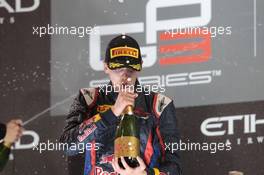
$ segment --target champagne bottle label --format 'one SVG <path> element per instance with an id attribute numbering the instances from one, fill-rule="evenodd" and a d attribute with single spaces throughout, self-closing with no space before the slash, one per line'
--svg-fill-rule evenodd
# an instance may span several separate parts
<path id="1" fill-rule="evenodd" d="M 140 142 L 138 138 L 133 136 L 124 136 L 120 137 L 119 136 L 116 140 L 115 138 L 115 145 L 114 149 L 115 157 L 119 157 L 118 158 L 122 156 L 125 157 L 131 157 L 136 158 L 140 154 L 139 152 Z"/>

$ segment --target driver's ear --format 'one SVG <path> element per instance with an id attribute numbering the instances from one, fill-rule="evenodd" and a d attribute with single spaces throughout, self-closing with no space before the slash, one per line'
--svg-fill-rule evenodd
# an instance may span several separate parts
<path id="1" fill-rule="evenodd" d="M 104 71 L 107 75 L 109 73 L 109 69 L 106 63 L 104 61 Z"/>

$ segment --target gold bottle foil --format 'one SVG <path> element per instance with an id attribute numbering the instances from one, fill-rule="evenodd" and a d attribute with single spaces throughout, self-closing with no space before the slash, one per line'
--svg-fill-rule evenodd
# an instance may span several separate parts
<path id="1" fill-rule="evenodd" d="M 133 106 L 129 105 L 125 108 L 124 113 L 125 114 L 133 115 Z"/>

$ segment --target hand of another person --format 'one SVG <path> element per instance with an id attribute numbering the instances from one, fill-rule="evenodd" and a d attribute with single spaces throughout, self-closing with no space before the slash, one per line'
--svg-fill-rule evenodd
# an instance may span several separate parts
<path id="1" fill-rule="evenodd" d="M 22 135 L 23 133 L 24 128 L 23 130 L 22 125 L 22 120 L 18 119 L 14 119 L 10 121 L 6 124 L 6 134 L 3 140 L 6 145 L 10 145 L 17 141 Z"/>

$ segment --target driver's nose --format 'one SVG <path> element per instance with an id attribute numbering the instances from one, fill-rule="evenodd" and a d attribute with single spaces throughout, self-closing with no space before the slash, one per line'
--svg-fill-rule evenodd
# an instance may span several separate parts
<path id="1" fill-rule="evenodd" d="M 122 71 L 121 75 L 125 77 L 130 77 L 133 72 L 134 71 L 130 71 L 132 70 L 128 68 L 124 68 L 123 70 L 122 68 Z"/>

